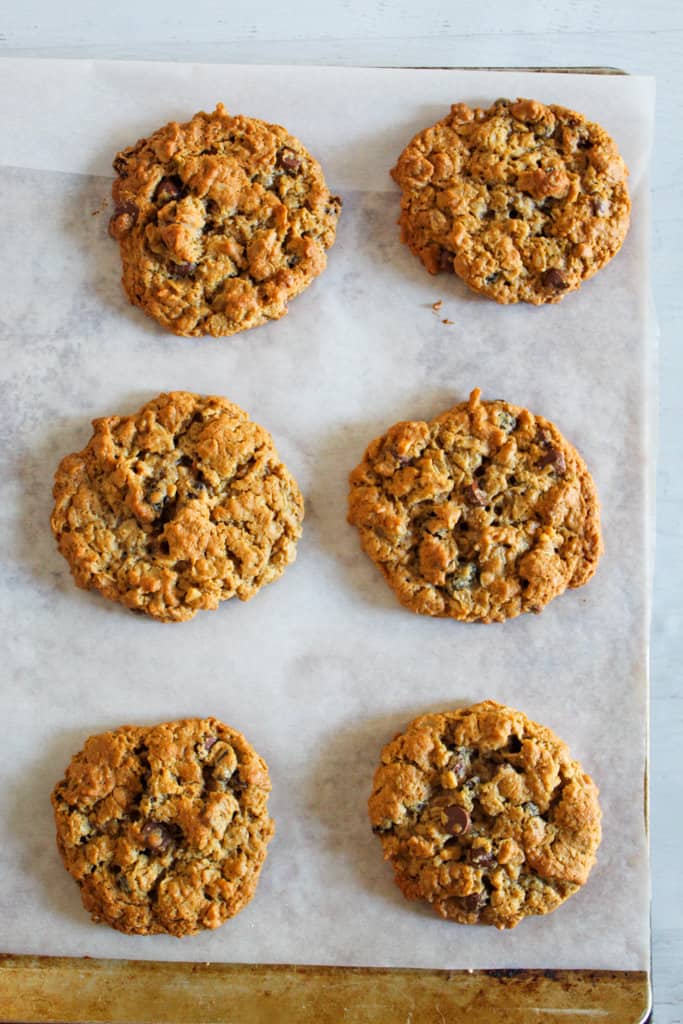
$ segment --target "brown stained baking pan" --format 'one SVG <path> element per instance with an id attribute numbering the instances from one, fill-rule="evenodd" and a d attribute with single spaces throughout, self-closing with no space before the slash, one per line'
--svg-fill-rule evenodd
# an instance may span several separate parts
<path id="1" fill-rule="evenodd" d="M 374 1024 L 529 1024 L 647 1024 L 651 1019 L 651 979 L 648 971 L 543 970 L 450 970 L 164 962 L 52 957 L 0 954 L 0 1024 L 87 1024 L 159 1024 Z M 519 71 L 624 75 L 621 69 L 601 67 L 561 68 L 463 68 L 451 66 L 442 70 Z"/>
<path id="2" fill-rule="evenodd" d="M 0 958 L 0 1014 L 4 1021 L 117 1022 L 121 1024 L 217 1024 L 224 1021 L 233 1024 L 339 1024 L 343 1021 L 364 1024 L 442 1024 L 467 1020 L 468 1024 L 526 1024 L 537 1019 L 545 1024 L 640 1024 L 650 1009 L 647 972 L 571 970 L 455 971 L 256 965 L 199 964 L 7 956 Z"/>

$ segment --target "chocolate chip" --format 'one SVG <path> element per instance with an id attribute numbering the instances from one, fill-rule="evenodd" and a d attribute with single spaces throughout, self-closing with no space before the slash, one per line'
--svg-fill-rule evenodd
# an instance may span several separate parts
<path id="1" fill-rule="evenodd" d="M 512 735 L 508 742 L 508 751 L 511 753 L 519 753 L 522 748 L 522 743 L 520 739 L 516 735 Z"/>
<path id="2" fill-rule="evenodd" d="M 476 913 L 484 907 L 488 901 L 488 895 L 484 890 L 461 898 L 461 903 L 465 911 L 469 913 Z"/>
<path id="3" fill-rule="evenodd" d="M 463 835 L 468 832 L 471 823 L 469 814 L 465 808 L 459 805 L 452 805 L 446 808 L 446 830 L 453 835 Z"/>
<path id="4" fill-rule="evenodd" d="M 148 820 L 142 827 L 141 832 L 143 840 L 147 849 L 154 853 L 164 853 L 169 849 L 173 841 L 173 837 L 171 831 L 165 824 L 152 820 Z"/>
<path id="5" fill-rule="evenodd" d="M 175 278 L 187 278 L 192 276 L 197 269 L 197 263 L 185 261 L 185 262 L 171 264 L 170 271 Z"/>
<path id="6" fill-rule="evenodd" d="M 439 256 L 439 270 L 446 271 L 454 272 L 453 262 L 454 254 L 445 249 L 442 249 Z"/>
<path id="7" fill-rule="evenodd" d="M 278 157 L 278 165 L 286 170 L 295 172 L 298 171 L 301 165 L 301 159 L 293 150 L 286 148 L 281 150 Z"/>
<path id="8" fill-rule="evenodd" d="M 563 273 L 558 268 L 550 268 L 542 273 L 541 278 L 543 286 L 555 290 L 566 290 L 569 286 Z"/>
<path id="9" fill-rule="evenodd" d="M 468 858 L 470 864 L 484 868 L 488 868 L 494 866 L 496 863 L 496 859 L 493 853 L 482 848 L 474 848 L 469 850 Z"/>
<path id="10" fill-rule="evenodd" d="M 517 209 L 513 208 L 509 210 L 508 217 L 511 219 L 522 219 L 522 214 Z"/>
<path id="11" fill-rule="evenodd" d="M 113 168 L 118 175 L 123 175 L 123 173 L 127 168 L 127 161 L 123 155 L 117 155 L 113 162 Z"/>
<path id="12" fill-rule="evenodd" d="M 482 507 L 486 505 L 488 500 L 487 494 L 473 483 L 471 483 L 464 488 L 464 498 L 467 504 L 474 507 Z"/>
<path id="13" fill-rule="evenodd" d="M 484 283 L 488 285 L 494 284 L 501 276 L 499 272 L 495 272 L 485 278 Z"/>
<path id="14" fill-rule="evenodd" d="M 154 195 L 154 201 L 165 203 L 176 199 L 181 195 L 183 188 L 181 180 L 178 178 L 168 176 L 161 178 Z"/>
<path id="15" fill-rule="evenodd" d="M 593 143 L 590 138 L 583 136 L 585 137 L 580 137 L 577 143 L 577 148 L 581 150 L 585 150 L 593 148 Z"/>
<path id="16" fill-rule="evenodd" d="M 187 455 L 182 455 L 177 461 L 176 465 L 186 467 L 190 467 L 193 465 L 193 461 L 191 457 Z"/>
<path id="17" fill-rule="evenodd" d="M 173 519 L 177 504 L 177 499 L 170 499 L 169 497 L 165 498 L 157 515 L 156 519 L 158 524 L 165 525 Z M 155 505 L 155 512 L 158 507 L 159 506 Z"/>
<path id="18" fill-rule="evenodd" d="M 551 447 L 544 453 L 536 464 L 538 468 L 543 468 L 551 464 L 557 473 L 562 474 L 566 471 L 566 460 L 563 452 L 555 447 Z"/>

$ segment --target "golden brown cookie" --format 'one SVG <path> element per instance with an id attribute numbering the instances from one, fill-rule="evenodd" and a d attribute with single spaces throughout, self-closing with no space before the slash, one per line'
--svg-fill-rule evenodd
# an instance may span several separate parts
<path id="1" fill-rule="evenodd" d="M 52 795 L 57 832 L 57 845 L 67 870 L 79 884 L 83 904 L 94 920 L 130 934 L 170 933 L 178 937 L 217 927 L 241 911 L 253 897 L 274 826 L 266 807 L 271 786 L 267 766 L 241 734 L 214 718 L 170 722 L 151 727 L 127 726 L 88 738 L 82 751 L 74 756 Z"/>
<path id="2" fill-rule="evenodd" d="M 548 420 L 503 401 L 481 401 L 479 388 L 468 399 L 430 422 L 399 422 L 368 446 L 364 458 L 350 476 L 349 522 L 358 528 L 363 548 L 380 569 L 401 603 L 417 613 L 480 622 L 502 621 L 528 611 L 537 612 L 567 588 L 585 584 L 594 574 L 602 548 L 596 488 L 580 455 Z"/>
<path id="3" fill-rule="evenodd" d="M 84 451 L 64 457 L 56 472 L 51 523 L 61 553 L 67 559 L 76 583 L 164 622 L 191 619 L 199 609 L 212 608 L 235 595 L 247 601 L 265 584 L 277 578 L 294 559 L 303 517 L 303 500 L 294 478 L 280 461 L 269 433 L 249 419 L 244 411 L 224 398 L 176 392 L 161 395 L 130 416 L 114 416 L 93 420 L 94 434 Z"/>
<path id="4" fill-rule="evenodd" d="M 528 99 L 499 100 L 487 110 L 456 103 L 447 117 L 417 135 L 404 150 L 391 174 L 402 189 L 400 221 L 403 239 L 431 273 L 453 271 L 475 290 L 501 303 L 529 302 L 535 304 L 557 302 L 604 266 L 619 251 L 629 227 L 630 201 L 626 181 L 628 171 L 614 142 L 602 128 L 574 111 Z"/>
<path id="5" fill-rule="evenodd" d="M 460 710 L 421 716 L 383 749 L 368 806 L 372 825 L 395 872 L 395 881 L 407 899 L 426 899 L 440 916 L 463 924 L 482 923 L 510 929 L 527 916 L 549 913 L 586 883 L 602 836 L 597 787 L 551 730 L 527 719 L 524 714 L 489 700 Z"/>
<path id="6" fill-rule="evenodd" d="M 229 115 L 221 103 L 211 115 L 201 111 L 185 124 L 173 122 L 117 154 L 113 166 L 118 176 L 111 189 L 115 206 L 109 232 L 120 244 L 123 267 L 123 286 L 130 300 L 174 334 L 227 336 L 284 316 L 290 299 L 302 292 L 326 266 L 326 252 L 333 244 L 342 200 L 329 193 L 319 164 L 285 128 L 248 117 Z"/>

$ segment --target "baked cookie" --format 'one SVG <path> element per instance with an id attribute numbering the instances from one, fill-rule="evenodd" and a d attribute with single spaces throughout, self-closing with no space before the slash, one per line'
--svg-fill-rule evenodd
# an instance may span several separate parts
<path id="1" fill-rule="evenodd" d="M 235 595 L 247 601 L 265 584 L 277 578 L 294 559 L 304 513 L 302 496 L 293 477 L 279 460 L 270 433 L 251 421 L 242 409 L 223 398 L 174 391 L 159 396 L 131 416 L 95 419 L 93 436 L 83 451 L 66 456 L 57 468 L 53 493 L 55 500 L 51 523 L 61 553 L 67 559 L 76 583 L 164 622 L 191 619 L 199 609 L 212 608 Z"/>
<path id="2" fill-rule="evenodd" d="M 200 112 L 184 125 L 174 121 L 116 155 L 113 166 L 118 176 L 111 189 L 115 205 L 109 231 L 120 244 L 123 267 L 123 286 L 130 300 L 174 334 L 227 336 L 284 316 L 290 299 L 302 292 L 326 266 L 326 252 L 333 244 L 342 200 L 329 193 L 319 163 L 282 127 L 244 116 L 230 116 L 220 103 L 212 114 Z"/>
<path id="3" fill-rule="evenodd" d="M 557 302 L 604 266 L 619 251 L 629 227 L 630 201 L 626 183 L 628 171 L 611 137 L 598 125 L 571 110 L 526 99 L 499 100 L 487 110 L 456 103 L 447 117 L 417 135 L 403 152 L 391 174 L 402 189 L 400 222 L 403 239 L 431 273 L 453 271 L 475 290 L 501 303 L 529 302 L 535 304 Z"/>
<path id="4" fill-rule="evenodd" d="M 431 422 L 400 422 L 370 444 L 360 465 L 352 473 L 348 520 L 359 529 L 362 547 L 380 569 L 401 603 L 417 613 L 480 622 L 502 621 L 528 611 L 537 612 L 567 588 L 585 584 L 594 574 L 602 548 L 596 488 L 581 457 L 550 421 L 502 401 L 481 401 L 479 388 L 468 399 Z"/>
<path id="5" fill-rule="evenodd" d="M 426 899 L 440 916 L 464 924 L 481 923 L 511 929 L 526 916 L 549 913 L 586 883 L 602 836 L 597 787 L 551 730 L 528 720 L 524 714 L 489 700 L 460 710 L 421 716 L 383 749 L 368 805 L 371 823 L 395 872 L 395 881 L 407 899 Z"/>
<path id="6" fill-rule="evenodd" d="M 147 728 L 128 726 L 88 738 L 82 751 L 74 756 L 52 795 L 58 845 L 65 867 L 80 885 L 83 904 L 94 920 L 130 934 L 168 933 L 179 937 L 218 927 L 241 910 L 253 897 L 274 826 L 266 807 L 271 786 L 267 766 L 241 734 L 214 718 L 170 722 Z"/>

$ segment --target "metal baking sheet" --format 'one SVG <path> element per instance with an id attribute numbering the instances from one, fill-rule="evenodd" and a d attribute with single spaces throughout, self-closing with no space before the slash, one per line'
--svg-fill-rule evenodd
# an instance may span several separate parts
<path id="1" fill-rule="evenodd" d="M 647 171 L 652 123 L 650 80 L 547 75 L 541 87 L 525 72 L 400 71 L 0 61 L 5 121 L 24 125 L 1 144 L 7 278 L 16 282 L 2 317 L 7 356 L 3 367 L 8 494 L 3 544 L 8 567 L 2 595 L 10 633 L 2 701 L 9 734 L 4 773 L 22 781 L 5 791 L 2 911 L 3 946 L 30 959 L 5 961 L 5 971 L 48 969 L 39 954 L 99 957 L 97 970 L 116 972 L 110 958 L 378 967 L 489 971 L 568 971 L 619 972 L 641 990 L 649 956 L 647 852 L 643 808 L 646 737 L 648 590 L 647 541 L 652 339 L 647 272 Z M 583 453 L 597 478 L 608 550 L 594 583 L 553 603 L 539 618 L 527 616 L 501 627 L 471 627 L 410 617 L 398 607 L 344 523 L 346 477 L 370 439 L 399 417 L 432 417 L 475 386 L 553 418 Z M 141 621 L 96 597 L 76 591 L 47 530 L 51 476 L 61 455 L 86 443 L 92 415 L 132 411 L 155 393 L 174 387 L 225 393 L 269 428 L 307 496 L 308 512 L 297 565 L 248 605 L 224 607 L 177 628 Z M 525 922 L 512 933 L 468 929 L 467 942 L 453 941 L 453 927 L 402 901 L 365 823 L 364 802 L 381 744 L 416 713 L 492 696 L 554 727 L 600 783 L 606 815 L 600 861 L 584 890 L 553 916 Z M 107 174 L 112 152 L 174 116 L 183 118 L 221 98 L 232 109 L 284 123 L 322 160 L 329 183 L 347 202 L 326 274 L 293 304 L 286 320 L 225 341 L 171 339 L 129 306 L 120 290 L 116 248 L 106 237 Z M 271 764 L 278 831 L 256 900 L 224 929 L 186 941 L 128 938 L 89 923 L 53 849 L 48 794 L 67 761 L 88 734 L 120 723 L 214 713 L 244 731 Z M 501 308 L 471 295 L 456 279 L 429 279 L 396 237 L 397 195 L 385 171 L 413 132 L 439 118 L 455 98 L 486 102 L 501 94 L 530 95 L 582 109 L 613 132 L 630 166 L 635 218 L 626 246 L 610 267 L 556 308 Z M 20 118 L 36 95 L 60 97 L 51 132 L 39 147 Z M 437 298 L 452 326 L 441 323 L 430 307 Z M 194 968 L 178 965 L 176 977 L 193 977 Z M 77 960 L 52 960 L 61 972 Z M 616 774 L 614 753 L 626 750 Z"/>

